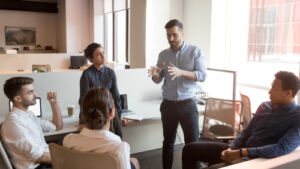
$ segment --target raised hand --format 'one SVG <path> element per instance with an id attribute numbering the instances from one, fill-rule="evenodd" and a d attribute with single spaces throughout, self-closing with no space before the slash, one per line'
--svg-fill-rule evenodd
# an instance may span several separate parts
<path id="1" fill-rule="evenodd" d="M 57 93 L 55 92 L 47 92 L 47 100 L 51 103 L 53 103 L 57 102 Z"/>
<path id="2" fill-rule="evenodd" d="M 164 61 L 159 67 L 155 66 L 151 66 L 148 70 L 148 75 L 149 77 L 152 76 L 155 78 L 158 78 L 159 77 L 159 73 L 160 73 L 165 64 Z"/>
<path id="3" fill-rule="evenodd" d="M 173 80 L 177 77 L 179 77 L 183 75 L 183 74 L 182 70 L 178 68 L 170 62 L 168 67 L 168 71 L 171 76 L 172 76 L 172 80 Z"/>

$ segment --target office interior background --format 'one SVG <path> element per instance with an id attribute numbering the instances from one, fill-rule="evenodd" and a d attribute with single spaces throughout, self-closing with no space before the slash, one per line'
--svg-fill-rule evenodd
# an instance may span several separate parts
<path id="1" fill-rule="evenodd" d="M 70 56 L 83 55 L 84 48 L 91 42 L 97 42 L 104 46 L 108 62 L 114 62 L 117 68 L 124 69 L 124 65 L 130 65 L 130 69 L 146 69 L 156 64 L 159 52 L 169 46 L 164 26 L 171 19 L 177 18 L 184 23 L 184 43 L 192 44 L 200 47 L 206 59 L 207 67 L 211 68 L 236 71 L 237 79 L 236 97 L 241 92 L 249 96 L 251 100 L 252 111 L 254 112 L 260 103 L 269 99 L 268 93 L 275 73 L 281 70 L 291 71 L 298 75 L 300 74 L 300 0 L 295 0 L 31 0 L 35 2 L 57 3 L 57 10 L 52 12 L 10 10 L 4 7 L 5 1 L 0 4 L 0 72 L 2 81 L 7 78 L 7 74 L 15 74 L 17 70 L 30 71 L 32 64 L 50 64 L 53 71 L 70 68 Z M 142 91 L 146 94 L 160 93 L 160 86 L 148 86 L 151 82 L 145 71 L 132 74 L 134 72 L 123 73 L 120 70 L 119 75 L 124 75 L 119 80 L 119 86 L 121 91 L 133 90 Z M 77 92 L 80 83 L 72 83 L 79 78 L 81 74 L 61 73 L 40 77 L 46 81 L 39 84 L 47 85 L 47 80 L 65 79 L 67 83 L 59 82 L 51 87 L 59 90 L 62 106 L 65 111 L 68 103 L 76 104 L 78 92 L 65 97 L 63 91 L 71 91 L 75 88 Z M 5 37 L 6 27 L 29 28 L 35 29 L 35 45 L 7 45 Z M 219 94 L 223 92 L 226 97 L 232 93 L 232 78 L 225 73 L 208 76 L 209 88 L 203 83 L 204 91 L 218 89 Z M 3 96 L 0 100 L 1 116 L 6 115 L 8 101 Z M 139 88 L 132 89 L 130 84 L 122 85 L 129 81 L 138 81 L 140 80 L 146 81 Z M 129 105 L 134 106 L 143 97 L 137 95 L 129 95 Z M 20 48 L 17 54 L 6 54 L 5 50 L 15 48 Z M 138 133 L 145 133 L 154 129 L 161 129 L 158 123 L 150 129 L 144 129 Z M 53 50 L 34 50 L 38 44 L 43 48 L 50 45 Z M 135 142 L 136 151 L 145 145 Z M 135 78 L 130 75 L 146 76 L 143 78 Z M 135 139 L 132 134 L 125 139 Z M 70 88 L 65 89 L 58 85 L 64 85 Z M 149 148 L 161 146 L 158 144 Z M 49 104 L 45 109 L 50 110 Z"/>
<path id="2" fill-rule="evenodd" d="M 250 96 L 253 103 L 251 107 L 256 108 L 261 101 L 268 100 L 268 90 L 272 81 L 274 73 L 280 70 L 287 70 L 299 74 L 300 34 L 299 30 L 300 24 L 300 2 L 296 0 L 265 0 L 261 1 L 253 0 L 154 0 L 45 0 L 40 2 L 57 3 L 58 9 L 55 13 L 9 10 L 0 10 L 0 46 L 4 49 L 14 48 L 18 47 L 22 50 L 23 46 L 17 46 L 5 45 L 5 26 L 24 27 L 33 27 L 36 31 L 36 43 L 44 47 L 48 45 L 54 48 L 57 53 L 65 53 L 71 55 L 80 55 L 84 48 L 91 42 L 97 42 L 103 45 L 109 61 L 119 64 L 129 64 L 131 68 L 147 68 L 156 63 L 159 52 L 168 47 L 164 25 L 168 20 L 176 18 L 182 21 L 184 25 L 184 42 L 199 46 L 206 59 L 208 67 L 213 68 L 232 70 L 237 71 L 237 92 L 242 91 Z M 27 66 L 22 65 L 27 56 L 16 56 L 16 63 L 21 69 Z M 16 68 L 8 63 L 1 68 L 5 71 Z M 61 61 L 54 57 L 50 60 Z M 2 55 L 2 59 L 7 60 Z"/>

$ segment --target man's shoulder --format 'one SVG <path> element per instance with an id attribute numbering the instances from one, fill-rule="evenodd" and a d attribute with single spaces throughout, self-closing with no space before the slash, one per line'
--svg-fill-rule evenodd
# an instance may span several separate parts
<path id="1" fill-rule="evenodd" d="M 13 123 L 17 122 L 21 122 L 23 121 L 22 119 L 24 118 L 20 113 L 16 112 L 9 112 L 2 123 L 5 124 L 3 123 L 13 122 Z"/>
<path id="2" fill-rule="evenodd" d="M 168 54 L 172 51 L 171 48 L 167 48 L 163 50 L 159 53 L 159 56 L 166 54 Z"/>
<path id="3" fill-rule="evenodd" d="M 255 114 L 256 115 L 266 112 L 272 110 L 272 103 L 270 101 L 266 101 L 264 102 L 263 102 L 259 105 Z"/>

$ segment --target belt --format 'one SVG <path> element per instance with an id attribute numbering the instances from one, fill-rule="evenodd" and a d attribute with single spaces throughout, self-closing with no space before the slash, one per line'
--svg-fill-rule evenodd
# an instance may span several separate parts
<path id="1" fill-rule="evenodd" d="M 191 102 L 195 101 L 195 99 L 191 99 L 179 100 L 175 101 L 164 99 L 167 103 L 168 102 L 178 104 Z"/>

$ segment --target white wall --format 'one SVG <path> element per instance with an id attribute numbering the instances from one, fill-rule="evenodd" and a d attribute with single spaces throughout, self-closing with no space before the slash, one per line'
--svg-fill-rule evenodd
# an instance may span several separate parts
<path id="1" fill-rule="evenodd" d="M 147 76 L 147 69 L 130 69 L 128 70 L 115 70 L 118 81 L 118 86 L 120 94 L 127 94 L 128 100 L 128 106 L 130 109 L 140 113 L 154 114 L 158 116 L 160 115 L 159 110 L 159 104 L 162 98 L 161 91 L 161 84 L 157 85 Z M 51 116 L 51 108 L 47 102 L 46 95 L 47 91 L 54 91 L 58 92 L 59 101 L 61 106 L 62 110 L 66 111 L 67 104 L 73 104 L 78 105 L 79 93 L 79 83 L 82 71 L 76 70 L 70 71 L 56 72 L 40 73 L 30 73 L 26 72 L 22 73 L 0 74 L 0 86 L 2 86 L 8 78 L 16 76 L 28 76 L 34 78 L 35 82 L 34 83 L 35 90 L 40 97 L 42 97 L 43 104 L 44 110 L 47 112 L 44 117 Z M 5 116 L 8 112 L 8 99 L 4 94 L 3 90 L 0 90 L 0 116 Z M 150 104 L 145 104 L 149 107 L 154 106 L 154 113 L 152 109 L 147 108 L 140 102 L 150 102 Z M 153 101 L 159 101 L 152 104 Z M 152 115 L 147 115 L 148 117 Z"/>
<path id="2" fill-rule="evenodd" d="M 153 66 L 151 65 L 156 65 L 158 57 L 158 54 L 163 50 L 169 47 L 169 45 L 167 39 L 166 32 L 164 27 L 167 22 L 172 19 L 178 19 L 184 22 L 183 19 L 184 0 L 147 0 L 147 6 L 146 29 L 146 67 Z"/>
<path id="3" fill-rule="evenodd" d="M 187 43 L 192 44 L 198 46 L 201 50 L 202 54 L 206 57 L 207 64 L 209 62 L 210 54 L 211 29 L 211 17 L 212 1 L 210 0 L 184 0 L 183 16 L 184 28 L 184 38 L 186 42 Z"/>
<path id="4" fill-rule="evenodd" d="M 66 35 L 67 53 L 75 53 L 82 52 L 88 44 L 92 41 L 90 29 L 90 0 L 66 0 Z"/>
<path id="5" fill-rule="evenodd" d="M 52 13 L 30 12 L 16 11 L 4 10 L 0 10 L 0 47 L 10 48 L 21 47 L 23 46 L 6 46 L 5 43 L 5 31 L 4 27 L 6 26 L 27 27 L 32 27 L 36 28 L 36 44 L 40 44 L 43 48 L 47 45 L 51 45 L 52 47 L 56 49 L 57 48 L 56 39 L 56 25 L 57 15 L 56 13 Z"/>

